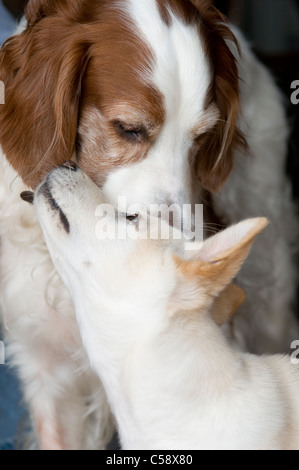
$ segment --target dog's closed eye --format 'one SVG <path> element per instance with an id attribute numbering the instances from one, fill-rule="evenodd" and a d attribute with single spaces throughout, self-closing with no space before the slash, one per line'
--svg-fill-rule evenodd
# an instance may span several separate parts
<path id="1" fill-rule="evenodd" d="M 121 123 L 123 122 L 115 121 L 114 126 L 119 135 L 127 140 L 131 141 L 132 142 L 142 142 L 146 140 L 147 136 L 147 132 L 144 126 L 140 125 L 125 124 Z"/>

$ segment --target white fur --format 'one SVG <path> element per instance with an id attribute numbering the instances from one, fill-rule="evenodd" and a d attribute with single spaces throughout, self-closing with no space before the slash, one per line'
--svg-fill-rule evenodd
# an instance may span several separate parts
<path id="1" fill-rule="evenodd" d="M 27 189 L 7 162 L 0 149 L 0 223 L 1 245 L 0 264 L 1 314 L 12 363 L 17 365 L 25 395 L 34 423 L 43 420 L 47 431 L 40 433 L 43 447 L 93 448 L 105 446 L 111 435 L 111 422 L 107 403 L 98 380 L 91 371 L 80 341 L 71 300 L 54 269 L 42 235 L 32 209 L 19 199 L 20 191 Z M 294 297 L 296 279 L 289 244 L 298 233 L 294 219 L 288 184 L 283 171 L 285 162 L 288 128 L 280 97 L 271 77 L 253 56 L 244 40 L 240 37 L 242 52 L 240 64 L 243 115 L 240 123 L 248 138 L 253 158 L 236 155 L 234 171 L 225 187 L 215 199 L 219 213 L 229 222 L 260 214 L 269 217 L 273 228 L 259 240 L 240 278 L 240 282 L 249 293 L 249 299 L 233 328 L 233 339 L 237 345 L 263 352 L 287 350 L 292 339 L 298 339 L 298 331 L 290 305 Z M 186 27 L 176 19 L 169 31 L 157 16 L 153 1 L 130 0 L 128 8 L 137 27 L 157 55 L 155 82 L 165 97 L 167 116 L 165 126 L 154 148 L 144 162 L 112 172 L 104 189 L 114 203 L 118 195 L 126 196 L 129 206 L 137 201 L 146 204 L 169 199 L 179 203 L 201 201 L 192 187 L 194 181 L 186 157 L 190 142 L 189 132 L 197 119 L 202 115 L 211 127 L 216 117 L 212 110 L 204 115 L 201 108 L 203 97 L 209 83 L 210 72 L 200 44 L 192 27 Z M 62 434 L 65 442 L 57 442 Z M 270 246 L 271 261 L 267 255 Z M 100 426 L 93 427 L 95 420 Z M 59 431 L 60 422 L 64 423 Z"/>
<path id="2" fill-rule="evenodd" d="M 32 421 L 36 426 L 35 431 L 41 440 L 39 444 L 44 450 L 63 447 L 76 450 L 81 448 L 92 449 L 104 448 L 111 437 L 113 428 L 105 394 L 99 381 L 92 372 L 83 350 L 75 322 L 73 304 L 52 264 L 40 229 L 32 207 L 24 203 L 20 198 L 20 192 L 26 189 L 20 179 L 3 158 L 1 172 L 2 189 L 0 197 L 1 233 L 1 254 L 0 263 L 1 281 L 0 286 L 2 323 L 8 345 L 8 353 L 20 376 Z M 45 430 L 37 429 L 44 422 Z M 64 440 L 60 442 L 61 434 Z M 98 425 L 93 424 L 98 420 Z"/>
<path id="3" fill-rule="evenodd" d="M 72 173 L 65 169 L 58 169 L 51 174 L 48 181 L 53 197 L 69 221 L 70 234 L 64 232 L 56 212 L 51 211 L 41 189 L 35 195 L 35 207 L 56 267 L 68 287 L 75 304 L 77 319 L 83 342 L 92 366 L 102 380 L 115 415 L 122 444 L 125 450 L 144 449 L 270 450 L 299 449 L 299 368 L 290 364 L 290 358 L 281 356 L 262 357 L 236 352 L 228 343 L 210 316 L 211 298 L 205 275 L 193 281 L 194 289 L 189 290 L 190 278 L 180 275 L 173 256 L 172 242 L 146 240 L 100 240 L 95 236 L 93 211 L 97 204 L 106 202 L 102 195 L 94 197 L 96 190 L 93 183 L 79 171 Z M 260 219 L 253 219 L 230 228 L 204 243 L 197 256 L 209 264 L 222 257 L 226 250 L 237 250 L 237 246 L 258 224 Z M 189 312 L 183 308 L 187 297 L 199 304 Z M 220 267 L 218 284 L 224 288 L 227 281 L 221 281 L 224 269 Z M 169 305 L 176 300 L 176 311 L 170 310 Z M 239 268 L 239 264 L 231 273 L 232 278 Z"/>

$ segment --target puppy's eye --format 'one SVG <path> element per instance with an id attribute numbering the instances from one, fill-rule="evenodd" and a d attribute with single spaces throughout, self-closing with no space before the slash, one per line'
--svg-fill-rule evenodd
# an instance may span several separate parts
<path id="1" fill-rule="evenodd" d="M 137 127 L 133 125 L 127 124 L 122 123 L 118 121 L 114 121 L 114 126 L 120 136 L 132 142 L 141 142 L 147 139 L 147 134 L 146 130 L 143 126 Z"/>
<path id="2" fill-rule="evenodd" d="M 130 222 L 137 223 L 139 219 L 139 214 L 136 214 L 132 215 L 126 215 L 126 218 L 128 222 Z"/>

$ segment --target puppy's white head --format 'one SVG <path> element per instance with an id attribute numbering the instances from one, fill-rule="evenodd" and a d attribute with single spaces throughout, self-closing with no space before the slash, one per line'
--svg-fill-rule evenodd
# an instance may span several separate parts
<path id="1" fill-rule="evenodd" d="M 139 321 L 165 318 L 165 313 L 172 314 L 178 311 L 200 309 L 209 310 L 221 293 L 226 292 L 225 300 L 233 305 L 240 293 L 225 290 L 241 267 L 248 254 L 255 237 L 268 224 L 267 220 L 262 218 L 247 220 L 218 234 L 201 244 L 190 254 L 184 253 L 184 239 L 174 240 L 171 235 L 167 241 L 161 237 L 154 240 L 149 237 L 149 224 L 156 222 L 143 213 L 132 217 L 120 212 L 108 205 L 103 192 L 74 164 L 70 162 L 51 172 L 37 190 L 34 199 L 34 205 L 56 268 L 69 289 L 75 303 L 88 302 L 90 308 L 100 311 L 106 310 L 126 313 Z M 104 216 L 107 237 L 99 236 L 97 225 L 102 226 Z M 108 208 L 98 216 L 98 207 Z M 127 235 L 119 238 L 118 233 Z M 221 318 L 216 321 L 222 324 Z"/>
<path id="2" fill-rule="evenodd" d="M 152 222 L 159 228 L 168 226 L 170 235 L 176 229 L 167 225 L 165 221 L 150 217 L 147 212 L 129 215 L 118 210 L 109 204 L 103 192 L 78 166 L 71 162 L 67 162 L 50 173 L 35 192 L 34 203 L 37 215 L 44 233 L 47 244 L 55 266 L 71 293 L 73 300 L 79 296 L 89 298 L 96 308 L 109 303 L 111 309 L 120 307 L 125 310 L 127 305 L 133 311 L 145 305 L 148 307 L 167 299 L 174 288 L 175 264 L 169 246 L 179 254 L 183 251 L 184 240 L 162 240 L 159 236 L 154 240 L 150 238 L 149 226 Z"/>

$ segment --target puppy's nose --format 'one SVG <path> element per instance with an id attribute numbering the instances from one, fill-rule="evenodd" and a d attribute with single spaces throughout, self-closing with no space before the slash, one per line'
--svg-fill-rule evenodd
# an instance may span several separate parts
<path id="1" fill-rule="evenodd" d="M 77 164 L 70 160 L 69 160 L 65 162 L 59 167 L 68 169 L 75 172 L 79 169 L 78 168 Z"/>
<path id="2" fill-rule="evenodd" d="M 31 191 L 25 191 L 21 193 L 20 196 L 24 201 L 29 203 L 32 204 L 34 203 L 34 193 Z"/>

